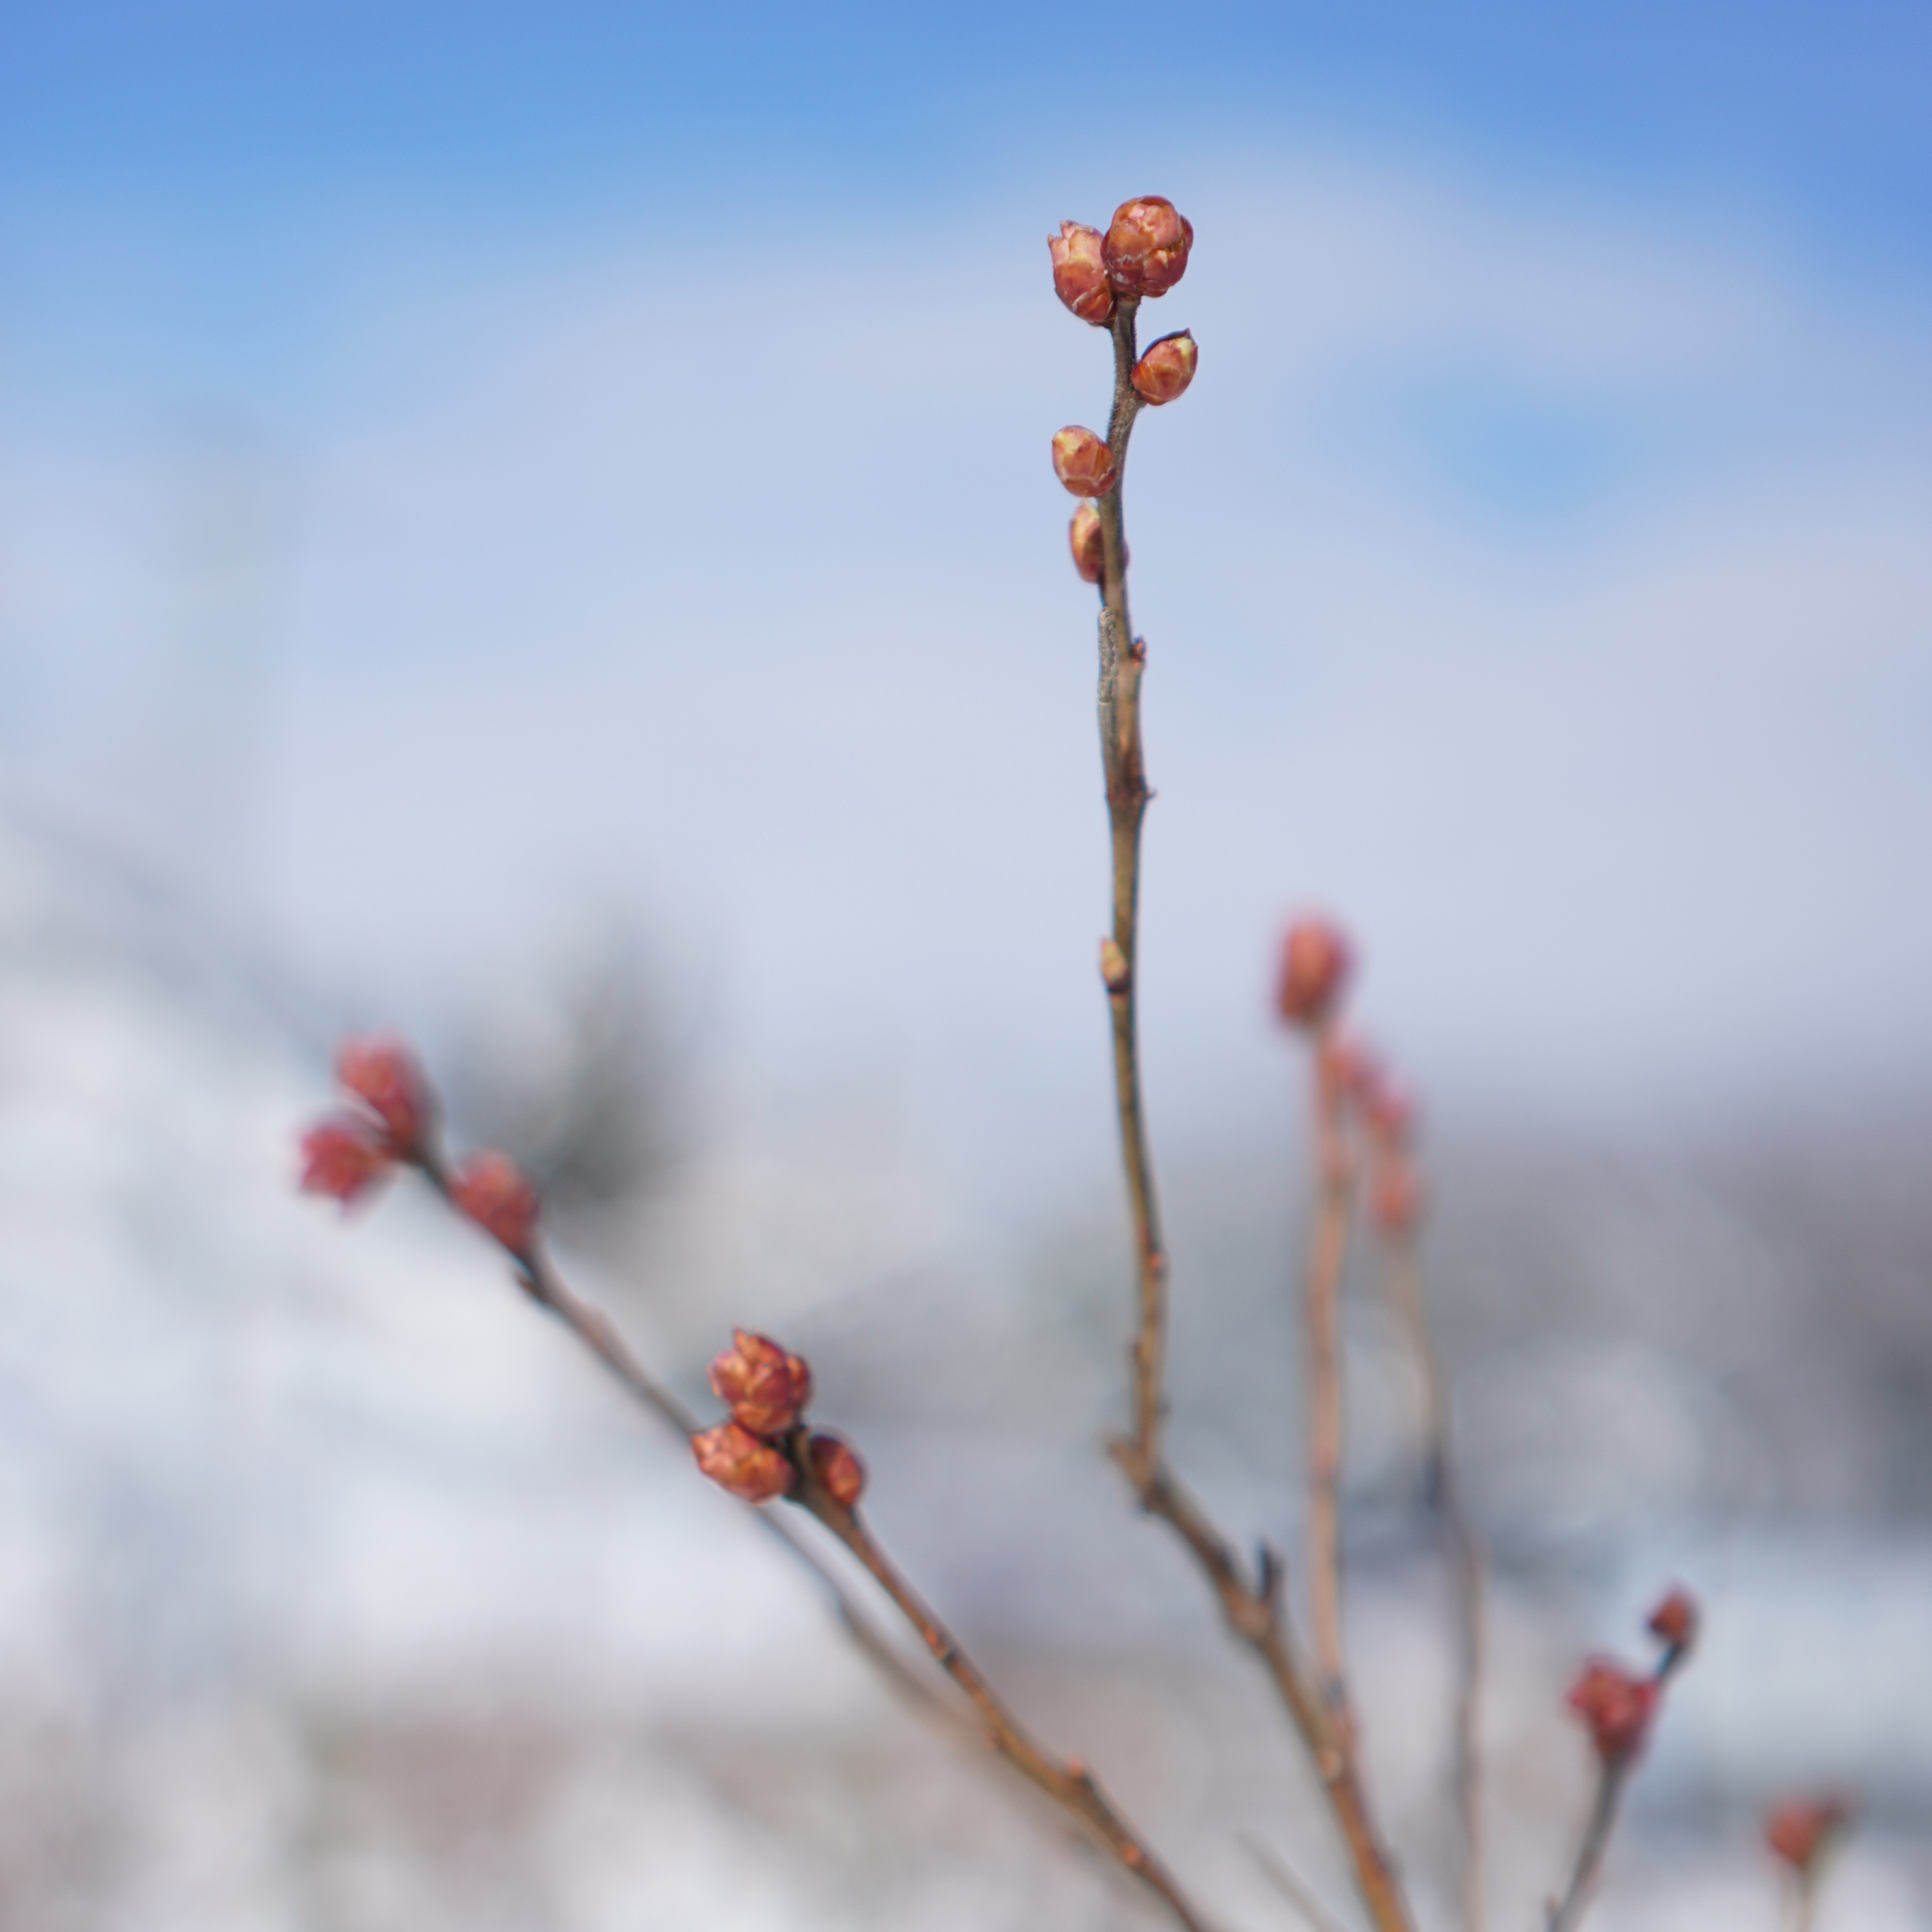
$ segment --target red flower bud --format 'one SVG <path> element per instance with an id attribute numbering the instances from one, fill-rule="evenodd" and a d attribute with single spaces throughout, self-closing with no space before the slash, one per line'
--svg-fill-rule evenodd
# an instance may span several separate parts
<path id="1" fill-rule="evenodd" d="M 1394 1236 L 1412 1233 L 1420 1219 L 1424 1197 L 1420 1179 L 1412 1163 L 1405 1155 L 1397 1154 L 1382 1163 L 1376 1172 L 1372 1193 L 1372 1210 L 1378 1228 Z"/>
<path id="2" fill-rule="evenodd" d="M 1070 221 L 1063 221 L 1059 237 L 1049 237 L 1055 290 L 1062 300 L 1077 317 L 1095 326 L 1104 326 L 1110 320 L 1116 298 L 1103 261 L 1102 239 L 1098 231 Z"/>
<path id="3" fill-rule="evenodd" d="M 1150 347 L 1135 365 L 1130 380 L 1137 394 L 1149 405 L 1160 406 L 1179 398 L 1190 384 L 1196 370 L 1198 351 L 1190 331 L 1182 331 L 1160 338 Z"/>
<path id="4" fill-rule="evenodd" d="M 787 1493 L 796 1486 L 797 1472 L 785 1455 L 734 1422 L 727 1422 L 694 1435 L 691 1441 L 699 1466 L 705 1475 L 736 1496 L 758 1503 Z"/>
<path id="5" fill-rule="evenodd" d="M 711 1365 L 709 1378 L 713 1390 L 730 1408 L 735 1422 L 753 1434 L 766 1436 L 782 1435 L 796 1425 L 811 1395 L 811 1377 L 807 1363 L 765 1336 L 734 1328 L 734 1349 L 720 1354 Z"/>
<path id="6" fill-rule="evenodd" d="M 458 1209 L 521 1260 L 528 1256 L 540 1208 L 535 1190 L 505 1154 L 486 1151 L 472 1157 L 454 1175 L 449 1187 L 450 1197 Z"/>
<path id="7" fill-rule="evenodd" d="M 1102 243 L 1102 256 L 1111 284 L 1121 295 L 1158 298 L 1182 278 L 1193 239 L 1192 226 L 1163 197 L 1150 196 L 1123 203 L 1116 212 Z"/>
<path id="8" fill-rule="evenodd" d="M 1790 1799 L 1778 1803 L 1766 1817 L 1765 1839 L 1770 1850 L 1802 1876 L 1808 1874 L 1822 1854 L 1851 1819 L 1851 1807 L 1842 1798 L 1831 1797 L 1820 1799 Z"/>
<path id="9" fill-rule="evenodd" d="M 1087 583 L 1099 584 L 1104 573 L 1104 556 L 1101 526 L 1097 512 L 1091 502 L 1084 502 L 1076 509 L 1069 527 L 1069 543 L 1077 573 Z"/>
<path id="10" fill-rule="evenodd" d="M 1346 937 L 1337 926 L 1322 919 L 1306 919 L 1295 923 L 1287 933 L 1282 950 L 1276 1003 L 1282 1017 L 1293 1025 L 1312 1028 L 1324 1023 L 1340 1001 L 1352 968 L 1352 952 Z"/>
<path id="11" fill-rule="evenodd" d="M 1634 1756 L 1644 1745 L 1658 1702 L 1659 1689 L 1653 1679 L 1634 1677 L 1615 1662 L 1600 1659 L 1590 1661 L 1565 1699 L 1589 1728 L 1595 1749 L 1605 1766 L 1617 1766 Z"/>
<path id="12" fill-rule="evenodd" d="M 386 1035 L 346 1039 L 338 1050 L 335 1072 L 341 1085 L 367 1104 L 385 1125 L 397 1154 L 407 1157 L 416 1150 L 435 1110 L 434 1096 L 409 1046 L 397 1037 Z"/>
<path id="13" fill-rule="evenodd" d="M 305 1132 L 301 1144 L 303 1168 L 299 1183 L 301 1191 L 332 1198 L 347 1208 L 387 1177 L 393 1165 L 390 1145 L 381 1130 L 360 1116 L 343 1114 L 327 1117 Z"/>
<path id="14" fill-rule="evenodd" d="M 1691 1594 L 1680 1586 L 1671 1589 L 1653 1611 L 1647 1622 L 1647 1630 L 1675 1651 L 1688 1651 L 1695 1640 L 1699 1624 L 1699 1606 Z"/>
<path id="15" fill-rule="evenodd" d="M 820 1434 L 810 1437 L 809 1449 L 812 1470 L 818 1481 L 837 1501 L 848 1509 L 856 1505 L 865 1488 L 866 1472 L 862 1462 L 847 1444 L 836 1435 Z"/>
<path id="16" fill-rule="evenodd" d="M 1104 496 L 1116 486 L 1119 472 L 1115 457 L 1108 443 L 1089 429 L 1070 425 L 1057 433 L 1053 440 L 1053 461 L 1056 473 L 1065 487 L 1075 496 L 1090 497 Z"/>

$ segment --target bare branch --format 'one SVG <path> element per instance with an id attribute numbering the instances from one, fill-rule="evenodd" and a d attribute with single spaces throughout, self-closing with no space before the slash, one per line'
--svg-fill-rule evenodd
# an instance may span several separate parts
<path id="1" fill-rule="evenodd" d="M 1255 1833 L 1242 1833 L 1242 1842 L 1264 1874 L 1289 1900 L 1316 1932 L 1347 1932 L 1347 1928 L 1322 1903 L 1278 1854 Z"/>

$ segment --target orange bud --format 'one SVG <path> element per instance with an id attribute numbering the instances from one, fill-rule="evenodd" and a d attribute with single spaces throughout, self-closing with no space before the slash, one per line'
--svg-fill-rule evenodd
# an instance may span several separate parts
<path id="1" fill-rule="evenodd" d="M 734 1422 L 727 1422 L 693 1436 L 692 1443 L 699 1467 L 705 1475 L 736 1496 L 758 1503 L 789 1492 L 796 1485 L 797 1473 L 788 1457 Z"/>
<path id="2" fill-rule="evenodd" d="M 781 1435 L 795 1426 L 811 1394 L 811 1377 L 807 1363 L 765 1336 L 734 1328 L 734 1348 L 717 1356 L 708 1375 L 714 1392 L 730 1407 L 734 1420 L 755 1435 Z"/>
<path id="3" fill-rule="evenodd" d="M 415 1151 L 434 1113 L 435 1098 L 409 1046 L 396 1036 L 384 1035 L 346 1039 L 337 1051 L 336 1075 L 341 1085 L 367 1104 L 385 1125 L 397 1153 L 406 1157 Z"/>
<path id="4" fill-rule="evenodd" d="M 1104 554 L 1101 526 L 1098 514 L 1091 502 L 1082 502 L 1074 514 L 1069 528 L 1069 543 L 1077 573 L 1087 583 L 1099 584 L 1104 573 Z"/>
<path id="5" fill-rule="evenodd" d="M 1089 429 L 1071 425 L 1055 434 L 1052 444 L 1054 469 L 1063 485 L 1072 494 L 1086 497 L 1101 497 L 1113 489 L 1118 481 L 1118 466 L 1110 445 Z"/>
<path id="6" fill-rule="evenodd" d="M 1352 950 L 1340 928 L 1323 919 L 1312 918 L 1296 922 L 1287 933 L 1282 950 L 1276 1000 L 1278 1011 L 1290 1024 L 1313 1028 L 1324 1022 L 1340 1001 L 1352 969 Z"/>
<path id="7" fill-rule="evenodd" d="M 1622 1764 L 1642 1749 L 1659 1701 L 1659 1688 L 1652 1679 L 1634 1677 L 1611 1661 L 1591 1660 L 1566 1696 L 1567 1703 L 1588 1726 L 1596 1751 L 1606 1767 Z"/>
<path id="8" fill-rule="evenodd" d="M 343 1114 L 326 1118 L 306 1131 L 301 1142 L 303 1167 L 299 1182 L 301 1191 L 335 1199 L 347 1208 L 384 1179 L 394 1164 L 389 1143 L 381 1130 L 360 1116 Z"/>
<path id="9" fill-rule="evenodd" d="M 1124 203 L 1116 212 L 1101 246 L 1107 275 L 1116 291 L 1124 296 L 1155 298 L 1165 294 L 1183 275 L 1193 239 L 1192 227 L 1164 197 L 1147 196 Z"/>
<path id="10" fill-rule="evenodd" d="M 1801 1875 L 1808 1874 L 1819 1858 L 1851 1819 L 1851 1807 L 1842 1798 L 1831 1797 L 1820 1799 L 1788 1799 L 1775 1805 L 1765 1820 L 1765 1839 L 1770 1850 Z"/>
<path id="11" fill-rule="evenodd" d="M 819 1482 L 838 1502 L 848 1509 L 856 1505 L 865 1489 L 866 1473 L 863 1463 L 852 1449 L 838 1436 L 828 1433 L 810 1436 L 809 1448 L 812 1471 Z"/>
<path id="12" fill-rule="evenodd" d="M 1049 238 L 1055 291 L 1074 315 L 1094 326 L 1106 326 L 1114 309 L 1115 297 L 1103 259 L 1102 238 L 1097 230 L 1069 221 L 1063 221 L 1060 236 Z"/>
<path id="13" fill-rule="evenodd" d="M 538 1194 L 506 1155 L 492 1151 L 475 1155 L 457 1172 L 449 1183 L 449 1195 L 459 1210 L 521 1260 L 528 1256 L 539 1211 Z"/>
<path id="14" fill-rule="evenodd" d="M 1674 1651 L 1687 1652 L 1695 1640 L 1699 1624 L 1699 1606 L 1690 1592 L 1680 1586 L 1672 1588 L 1655 1608 L 1647 1621 L 1647 1629 Z"/>
<path id="15" fill-rule="evenodd" d="M 1199 354 L 1191 332 L 1185 330 L 1157 339 L 1142 355 L 1131 373 L 1131 384 L 1137 394 L 1149 405 L 1159 406 L 1175 400 L 1186 390 L 1194 377 Z"/>
<path id="16" fill-rule="evenodd" d="M 1109 993 L 1117 995 L 1127 993 L 1131 984 L 1131 972 L 1125 953 L 1112 936 L 1105 936 L 1100 943 L 1100 968 L 1102 980 Z"/>

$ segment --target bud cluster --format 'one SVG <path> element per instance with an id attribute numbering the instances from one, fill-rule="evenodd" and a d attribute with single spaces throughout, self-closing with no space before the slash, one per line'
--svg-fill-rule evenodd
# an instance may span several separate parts
<path id="1" fill-rule="evenodd" d="M 820 1433 L 801 1441 L 806 1410 L 812 1392 L 810 1365 L 770 1338 L 745 1329 L 733 1329 L 733 1347 L 714 1359 L 708 1377 L 714 1392 L 730 1408 L 730 1420 L 693 1436 L 694 1453 L 703 1473 L 735 1495 L 756 1503 L 792 1493 L 801 1478 L 801 1456 L 815 1480 L 841 1507 L 852 1508 L 864 1491 L 865 1471 L 857 1456 L 839 1436 Z"/>
<path id="2" fill-rule="evenodd" d="M 1165 295 L 1183 275 L 1194 237 L 1191 224 L 1163 197 L 1146 195 L 1120 205 L 1105 231 L 1063 220 L 1059 234 L 1048 238 L 1056 295 L 1076 317 L 1095 327 L 1109 327 L 1122 311 L 1131 343 L 1130 315 L 1141 300 Z M 1069 425 L 1052 440 L 1056 476 L 1071 494 L 1088 499 L 1104 497 L 1119 486 L 1120 456 L 1105 439 L 1083 427 Z M 1179 398 L 1193 381 L 1199 353 L 1191 333 L 1184 330 L 1157 339 L 1130 369 L 1131 389 L 1140 403 L 1159 407 Z M 1076 571 L 1086 582 L 1100 584 L 1104 576 L 1104 554 L 1097 519 L 1089 502 L 1075 515 L 1068 536 Z"/>
<path id="3" fill-rule="evenodd" d="M 394 1036 L 379 1035 L 347 1039 L 338 1051 L 334 1072 L 350 1103 L 312 1125 L 302 1137 L 300 1189 L 351 1206 L 387 1179 L 398 1167 L 416 1167 L 440 1178 L 436 1142 L 440 1109 L 437 1097 L 411 1048 Z M 521 1261 L 529 1261 L 538 1218 L 538 1196 L 505 1154 L 485 1151 L 472 1157 L 445 1181 L 451 1204 Z"/>
<path id="4" fill-rule="evenodd" d="M 1589 1660 L 1565 1699 L 1588 1729 L 1595 1751 L 1606 1770 L 1619 1770 L 1635 1759 L 1647 1742 L 1667 1680 L 1695 1641 L 1699 1620 L 1698 1605 L 1689 1592 L 1677 1586 L 1666 1595 L 1647 1619 L 1647 1629 L 1664 1644 L 1664 1654 L 1652 1674 L 1634 1673 L 1615 1662 L 1600 1658 Z"/>

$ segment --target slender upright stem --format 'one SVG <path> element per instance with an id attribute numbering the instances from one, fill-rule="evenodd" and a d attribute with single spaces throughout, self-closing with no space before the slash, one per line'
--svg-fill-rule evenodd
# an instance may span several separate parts
<path id="1" fill-rule="evenodd" d="M 1078 1759 L 1059 1760 L 1038 1745 L 1006 1707 L 944 1624 L 881 1549 L 856 1511 L 842 1505 L 819 1485 L 806 1456 L 796 1455 L 803 1481 L 792 1498 L 823 1523 L 859 1560 L 920 1634 L 933 1658 L 967 1696 L 980 1716 L 986 1738 L 1021 1773 L 1086 1829 L 1091 1837 L 1159 1899 L 1186 1932 L 1207 1932 L 1207 1921 Z"/>
<path id="2" fill-rule="evenodd" d="M 1545 1932 L 1574 1932 L 1587 1910 L 1616 1821 L 1633 1760 L 1623 1757 L 1602 1763 L 1592 1805 L 1568 1884 L 1562 1897 L 1548 1906 Z"/>
<path id="3" fill-rule="evenodd" d="M 1325 1024 L 1316 1036 L 1312 1059 L 1318 1164 L 1318 1193 L 1304 1284 L 1304 1367 L 1306 1394 L 1308 1510 L 1306 1531 L 1307 1587 L 1313 1650 L 1324 1696 L 1344 1725 L 1350 1721 L 1342 1618 L 1339 1489 L 1344 1429 L 1338 1313 L 1353 1192 L 1353 1172 L 1339 1081 L 1335 1078 L 1333 1030 Z"/>
<path id="4" fill-rule="evenodd" d="M 1453 1458 L 1447 1387 L 1423 1299 L 1417 1245 L 1413 1228 L 1405 1228 L 1390 1235 L 1385 1281 L 1390 1298 L 1406 1328 L 1423 1384 L 1425 1492 L 1447 1541 L 1456 1606 L 1456 1692 L 1452 1778 L 1463 1849 L 1459 1889 L 1463 1932 L 1483 1932 L 1484 1885 L 1479 1721 L 1484 1641 L 1485 1590 L 1482 1553 L 1463 1508 Z"/>
<path id="5" fill-rule="evenodd" d="M 1113 949 L 1104 955 L 1122 1148 L 1135 1244 L 1139 1308 L 1134 1347 L 1130 1435 L 1111 1446 L 1146 1512 L 1168 1523 L 1181 1537 L 1220 1601 L 1227 1627 L 1263 1662 L 1310 1754 L 1353 1863 L 1358 1889 L 1378 1932 L 1411 1932 L 1412 1920 L 1396 1872 L 1372 1817 L 1351 1738 L 1297 1656 L 1290 1635 L 1278 1561 L 1264 1548 L 1258 1577 L 1251 1583 L 1229 1543 L 1166 1465 L 1162 1439 L 1168 1272 L 1148 1138 L 1137 1045 L 1138 912 L 1141 829 L 1149 794 L 1141 731 L 1140 693 L 1146 649 L 1133 636 L 1127 597 L 1122 496 L 1129 440 L 1141 404 L 1129 381 L 1136 357 L 1136 300 L 1122 300 L 1111 319 L 1116 383 L 1108 436 L 1121 479 L 1097 504 L 1104 551 L 1099 627 L 1098 724 L 1111 836 Z"/>

